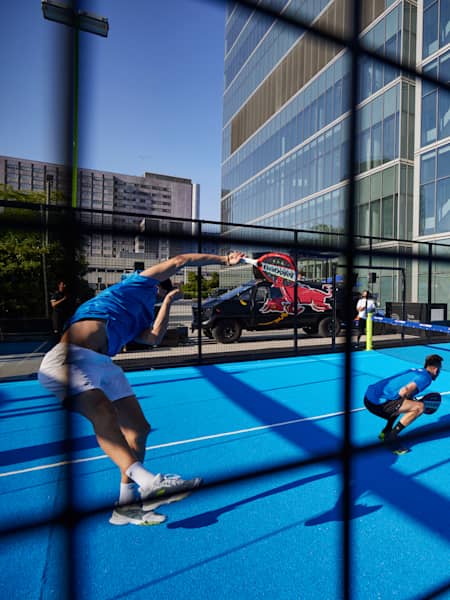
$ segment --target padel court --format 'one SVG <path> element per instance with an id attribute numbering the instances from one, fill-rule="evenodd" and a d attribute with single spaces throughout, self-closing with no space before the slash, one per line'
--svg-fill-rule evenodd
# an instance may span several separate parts
<path id="1" fill-rule="evenodd" d="M 291 600 L 342 599 L 343 480 L 341 462 L 335 457 L 341 448 L 344 428 L 343 401 L 345 356 L 338 353 L 271 360 L 134 372 L 127 374 L 153 429 L 148 441 L 146 464 L 152 471 L 204 477 L 205 486 L 185 500 L 158 508 L 168 521 L 158 526 L 112 526 L 108 521 L 118 493 L 118 471 L 100 451 L 88 422 L 77 416 L 70 417 L 36 380 L 0 383 L 1 445 L 0 509 L 3 538 L 0 586 L 1 598 L 34 600 L 67 597 L 99 600 L 156 598 L 160 600 L 270 598 Z M 356 352 L 352 356 L 351 436 L 355 448 L 373 446 L 355 454 L 351 464 L 351 499 L 350 532 L 352 597 L 363 600 L 388 599 L 450 598 L 450 343 Z M 401 457 L 390 453 L 376 438 L 384 423 L 364 409 L 362 400 L 366 386 L 378 379 L 411 367 L 422 367 L 426 354 L 439 353 L 444 359 L 442 373 L 427 391 L 442 392 L 442 405 L 434 415 L 424 415 L 409 428 L 411 452 Z"/>

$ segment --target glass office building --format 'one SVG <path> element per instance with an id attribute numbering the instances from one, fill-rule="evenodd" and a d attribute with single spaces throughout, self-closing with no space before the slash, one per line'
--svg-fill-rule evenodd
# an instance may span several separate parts
<path id="1" fill-rule="evenodd" d="M 418 97 L 421 108 L 418 123 L 418 150 L 420 173 L 420 216 L 418 226 L 420 236 L 447 235 L 450 231 L 450 92 L 428 83 L 424 83 L 418 87 Z M 446 0 L 424 0 L 423 25 L 423 35 L 420 41 L 419 56 L 418 62 L 423 72 L 427 73 L 445 82 L 450 84 L 450 3 Z"/>
<path id="2" fill-rule="evenodd" d="M 224 222 L 340 232 L 345 228 L 345 202 L 348 185 L 348 163 L 350 92 L 350 55 L 343 47 L 235 3 L 229 3 L 226 23 L 221 215 Z M 450 230 L 447 214 L 441 208 L 449 197 L 441 172 L 450 173 L 445 161 L 445 137 L 450 134 L 448 94 L 424 85 L 421 98 L 417 96 L 415 79 L 386 64 L 363 55 L 359 62 L 356 156 L 356 233 L 387 238 L 383 245 L 409 252 L 408 245 L 397 242 Z M 413 67 L 420 66 L 449 80 L 449 0 L 424 0 L 424 4 L 402 0 L 362 0 L 361 4 L 360 39 L 363 46 L 391 59 Z M 348 0 L 280 0 L 263 3 L 340 37 L 349 33 L 352 6 Z M 422 191 L 419 197 L 415 176 L 418 170 L 417 154 L 424 146 L 431 150 L 420 157 L 427 175 L 421 176 Z M 395 295 L 395 277 L 383 272 L 379 291 Z M 415 135 L 418 125 L 422 132 L 420 149 Z"/>
<path id="3" fill-rule="evenodd" d="M 415 178 L 416 202 L 418 206 L 416 230 L 421 239 L 439 241 L 450 245 L 450 92 L 426 82 L 417 85 L 416 102 L 419 107 L 416 116 L 416 163 Z M 450 2 L 446 0 L 422 0 L 420 4 L 422 10 L 417 52 L 417 63 L 421 70 L 446 83 L 450 84 Z M 450 271 L 447 265 L 437 263 L 433 266 L 435 286 L 434 293 L 439 298 L 448 298 L 448 279 Z M 426 285 L 421 271 L 418 278 L 418 294 L 420 298 L 426 298 Z"/>

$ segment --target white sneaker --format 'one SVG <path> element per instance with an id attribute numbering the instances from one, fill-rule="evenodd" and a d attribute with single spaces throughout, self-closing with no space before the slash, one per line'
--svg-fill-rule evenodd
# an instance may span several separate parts
<path id="1" fill-rule="evenodd" d="M 167 517 L 153 512 L 143 510 L 140 505 L 133 504 L 135 505 L 116 506 L 109 521 L 112 525 L 124 525 L 131 524 L 145 526 L 157 525 L 163 523 Z"/>
<path id="2" fill-rule="evenodd" d="M 152 487 L 148 488 L 140 488 L 139 491 L 141 496 L 142 506 L 144 510 L 153 510 L 164 504 L 167 504 L 181 500 L 188 496 L 191 492 L 202 484 L 202 479 L 198 477 L 184 481 L 179 475 L 168 475 L 156 474 Z"/>

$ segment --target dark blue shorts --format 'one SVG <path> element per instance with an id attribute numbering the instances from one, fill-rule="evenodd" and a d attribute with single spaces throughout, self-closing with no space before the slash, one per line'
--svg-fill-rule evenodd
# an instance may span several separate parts
<path id="1" fill-rule="evenodd" d="M 365 397 L 364 402 L 365 407 L 373 414 L 379 417 L 383 418 L 387 420 L 393 416 L 394 414 L 398 412 L 403 402 L 403 399 L 390 400 L 381 404 L 374 404 Z"/>

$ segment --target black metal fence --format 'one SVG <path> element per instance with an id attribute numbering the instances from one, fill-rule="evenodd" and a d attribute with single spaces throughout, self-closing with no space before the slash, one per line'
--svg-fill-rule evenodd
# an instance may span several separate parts
<path id="1" fill-rule="evenodd" d="M 346 155 L 348 180 L 344 227 L 340 233 L 248 225 L 240 223 L 193 221 L 178 220 L 190 228 L 190 232 L 165 232 L 164 237 L 170 242 L 177 241 L 185 252 L 197 252 L 215 245 L 219 253 L 231 248 L 244 250 L 250 254 L 276 250 L 287 253 L 293 258 L 299 270 L 305 269 L 313 280 L 328 283 L 336 263 L 344 298 L 341 318 L 345 328 L 340 342 L 345 358 L 343 371 L 342 406 L 345 416 L 341 450 L 339 456 L 342 471 L 343 501 L 342 557 L 342 588 L 340 596 L 347 600 L 353 597 L 352 527 L 351 512 L 351 482 L 355 456 L 372 448 L 356 449 L 353 444 L 353 425 L 351 417 L 353 332 L 350 326 L 355 314 L 354 297 L 356 272 L 361 286 L 371 288 L 382 308 L 412 302 L 425 304 L 428 320 L 432 318 L 433 304 L 448 309 L 448 275 L 450 264 L 449 245 L 415 240 L 358 235 L 356 220 L 356 166 L 357 114 L 360 60 L 368 58 L 398 70 L 413 80 L 421 80 L 450 92 L 449 84 L 417 70 L 409 64 L 401 64 L 361 43 L 359 36 L 362 9 L 366 3 L 355 1 L 348 4 L 351 25 L 344 35 L 316 27 L 296 14 L 277 11 L 273 2 L 258 2 L 240 0 L 239 4 L 278 20 L 287 27 L 300 27 L 310 34 L 348 51 L 351 64 L 349 81 L 350 109 L 348 120 L 349 141 Z M 79 286 L 76 292 L 82 302 L 84 295 L 96 293 L 130 268 L 117 257 L 88 256 L 83 260 L 83 240 L 90 235 L 108 236 L 115 234 L 131 237 L 136 235 L 135 226 L 125 227 L 104 219 L 106 213 L 45 204 L 32 205 L 5 197 L 1 201 L 3 226 L 12 232 L 32 234 L 41 268 L 33 271 L 33 279 L 27 279 L 27 273 L 11 273 L 12 280 L 3 297 L 1 345 L 13 342 L 28 342 L 30 334 L 45 335 L 49 317 L 48 300 L 49 289 L 63 273 Z M 200 326 L 193 336 L 190 330 L 194 307 L 200 314 L 204 301 L 201 291 L 212 271 L 196 273 L 197 295 L 181 304 L 172 321 L 173 336 L 179 335 L 176 344 L 148 350 L 128 347 L 116 360 L 130 369 L 216 360 L 244 360 L 249 344 L 253 349 L 262 340 L 264 356 L 287 355 L 304 351 L 321 352 L 335 349 L 333 337 L 321 339 L 301 332 L 298 326 L 270 332 L 270 346 L 267 341 L 267 333 L 248 331 L 239 342 L 228 344 L 206 337 Z M 239 267 L 233 270 L 219 268 L 219 287 L 232 288 L 253 278 L 251 268 Z M 66 528 L 68 538 L 67 551 L 72 552 L 71 531 L 78 517 L 71 512 L 69 482 L 67 511 L 55 518 Z M 76 597 L 74 562 L 67 563 L 69 596 Z M 444 595 L 450 588 L 450 581 L 436 589 L 429 589 L 428 598 Z M 154 240 L 157 232 L 148 230 L 142 234 L 145 239 Z M 185 286 L 189 275 L 184 272 L 177 283 Z M 29 303 L 23 301 L 29 289 L 35 290 Z M 40 323 L 28 321 L 30 312 Z M 163 222 L 166 217 L 151 215 Z M 80 266 L 74 274 L 74 264 Z"/>
<path id="2" fill-rule="evenodd" d="M 52 311 L 49 301 L 59 279 L 67 280 L 72 310 L 86 299 L 96 295 L 131 271 L 149 267 L 165 257 L 141 253 L 123 253 L 116 257 L 92 254 L 89 237 L 107 239 L 119 235 L 131 244 L 138 233 L 145 246 L 163 244 L 168 256 L 178 252 L 210 252 L 225 253 L 232 248 L 241 249 L 251 257 L 274 251 L 290 256 L 302 284 L 330 292 L 328 303 L 313 308 L 310 300 L 292 299 L 292 314 L 288 315 L 280 301 L 258 303 L 254 290 L 262 276 L 250 264 L 231 267 L 186 268 L 173 279 L 184 293 L 184 299 L 173 305 L 169 333 L 160 347 L 150 348 L 131 343 L 115 358 L 124 369 L 151 366 L 173 366 L 228 360 L 242 360 L 250 352 L 262 356 L 287 356 L 302 353 L 328 352 L 345 346 L 347 331 L 350 344 L 357 299 L 363 289 L 368 289 L 376 301 L 379 313 L 391 316 L 393 304 L 398 317 L 428 322 L 447 321 L 448 297 L 445 283 L 448 270 L 448 245 L 436 242 L 414 242 L 397 238 L 398 250 L 392 250 L 392 239 L 369 236 L 353 236 L 355 244 L 351 266 L 346 259 L 348 236 L 343 233 L 246 225 L 158 216 L 153 225 L 142 233 L 137 224 L 146 214 L 114 213 L 115 225 L 110 218 L 105 225 L 105 212 L 4 200 L 3 222 L 19 242 L 10 241 L 9 255 L 25 251 L 22 245 L 29 244 L 35 254 L 29 278 L 12 268 L 7 276 L 10 284 L 3 287 L 0 347 L 2 354 L 32 354 L 35 348 L 41 352 L 59 338 L 53 334 Z M 406 340 L 404 331 L 379 325 L 375 328 L 375 347 Z M 196 318 L 212 305 L 219 306 L 224 318 L 197 323 Z M 217 335 L 216 328 L 225 320 L 237 333 L 231 336 Z M 411 329 L 406 337 L 415 342 L 425 336 Z M 236 298 L 244 299 L 238 312 L 232 309 L 234 289 Z M 338 321 L 328 330 L 319 322 L 325 318 Z M 334 313 L 336 293 L 339 297 L 339 311 Z M 39 362 L 30 363 L 30 372 L 35 372 Z M 171 221 L 162 236 L 161 224 Z M 303 313 L 296 317 L 301 304 Z M 223 301 L 219 295 L 228 292 Z M 122 226 L 130 218 L 130 225 Z"/>

